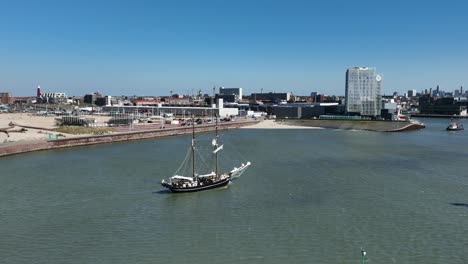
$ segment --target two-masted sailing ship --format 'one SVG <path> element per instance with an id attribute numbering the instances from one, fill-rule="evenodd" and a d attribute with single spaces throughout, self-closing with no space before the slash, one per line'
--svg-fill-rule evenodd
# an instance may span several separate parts
<path id="1" fill-rule="evenodd" d="M 231 180 L 240 176 L 251 164 L 250 162 L 243 164 L 239 167 L 228 172 L 220 173 L 218 171 L 218 152 L 223 149 L 223 145 L 219 145 L 218 128 L 218 119 L 216 116 L 216 134 L 212 141 L 214 160 L 214 171 L 207 174 L 198 174 L 196 170 L 196 165 L 195 152 L 196 148 L 195 139 L 195 133 L 194 122 L 192 122 L 192 135 L 191 150 L 192 172 L 191 176 L 176 175 L 170 177 L 168 183 L 164 179 L 160 182 L 162 186 L 167 188 L 173 192 L 193 192 L 206 190 L 225 186 L 229 184 Z"/>

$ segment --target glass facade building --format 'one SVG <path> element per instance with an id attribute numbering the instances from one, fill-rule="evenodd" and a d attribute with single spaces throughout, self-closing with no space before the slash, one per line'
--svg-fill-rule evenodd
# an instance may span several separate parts
<path id="1" fill-rule="evenodd" d="M 346 75 L 346 91 L 345 108 L 346 114 L 377 117 L 375 116 L 380 116 L 382 107 L 381 98 L 382 75 L 376 73 L 376 69 L 367 67 L 355 67 L 347 70 Z"/>
<path id="2" fill-rule="evenodd" d="M 230 88 L 220 87 L 219 90 L 219 94 L 222 95 L 235 95 L 236 102 L 238 100 L 242 100 L 242 88 Z"/>

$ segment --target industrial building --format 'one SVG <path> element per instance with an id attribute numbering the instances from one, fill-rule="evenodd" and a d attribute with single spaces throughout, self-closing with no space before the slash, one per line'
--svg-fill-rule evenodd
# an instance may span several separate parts
<path id="1" fill-rule="evenodd" d="M 96 92 L 92 94 L 86 94 L 83 98 L 83 102 L 87 104 L 92 104 L 101 105 L 99 106 L 105 105 L 106 101 L 99 92 Z"/>
<path id="2" fill-rule="evenodd" d="M 343 110 L 343 106 L 336 103 L 321 103 L 305 104 L 300 103 L 296 104 L 292 104 L 276 105 L 272 106 L 268 111 L 270 115 L 274 115 L 278 118 L 317 118 L 322 115 L 329 114 L 333 115 L 342 114 Z"/>
<path id="3" fill-rule="evenodd" d="M 37 99 L 38 103 L 45 103 L 54 104 L 65 103 L 67 102 L 67 98 L 65 93 L 41 93 L 39 97 Z"/>
<path id="4" fill-rule="evenodd" d="M 224 98 L 224 96 L 228 96 L 225 98 L 232 98 L 229 96 L 233 96 L 234 101 L 231 102 L 236 102 L 242 100 L 243 97 L 242 92 L 242 88 L 230 88 L 220 87 L 219 90 L 219 98 Z"/>
<path id="5" fill-rule="evenodd" d="M 419 108 L 421 114 L 436 115 L 451 115 L 466 116 L 467 114 L 468 101 L 456 101 L 453 97 L 437 98 L 433 97 L 430 93 L 420 97 L 419 100 Z"/>
<path id="6" fill-rule="evenodd" d="M 168 114 L 180 116 L 184 116 L 188 117 L 192 115 L 197 116 L 212 116 L 217 115 L 220 117 L 235 116 L 239 115 L 239 108 L 224 108 L 223 101 L 222 99 L 218 99 L 215 107 L 211 107 L 177 106 L 163 106 L 159 105 L 155 106 L 102 106 L 102 112 L 126 113 L 148 113 L 152 115 L 156 115 L 161 116 L 165 114 Z"/>
<path id="7" fill-rule="evenodd" d="M 215 99 L 222 99 L 225 101 L 223 102 L 234 103 L 240 101 L 236 99 L 238 97 L 235 95 L 226 95 L 216 94 Z"/>
<path id="8" fill-rule="evenodd" d="M 261 101 L 266 101 L 275 103 L 279 103 L 285 101 L 290 101 L 291 97 L 291 93 L 273 93 L 269 92 L 271 93 L 252 93 L 251 95 L 251 99 Z"/>

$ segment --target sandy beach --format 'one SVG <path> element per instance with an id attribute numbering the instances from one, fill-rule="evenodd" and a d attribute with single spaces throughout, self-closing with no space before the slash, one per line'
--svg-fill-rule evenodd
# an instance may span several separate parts
<path id="1" fill-rule="evenodd" d="M 8 134 L 0 131 L 0 144 L 2 143 L 24 141 L 45 140 L 49 137 L 49 133 L 53 133 L 52 132 L 44 129 L 51 129 L 55 128 L 55 117 L 35 116 L 31 114 L 21 113 L 10 113 L 6 114 L 0 114 L 0 129 L 4 129 L 8 128 Z M 14 132 L 22 129 L 21 125 L 22 126 L 32 126 L 42 128 L 45 130 L 39 129 L 26 128 L 27 131 L 23 132 Z M 10 128 L 10 123 L 16 124 L 15 126 Z"/>
<path id="2" fill-rule="evenodd" d="M 264 120 L 254 125 L 242 127 L 241 129 L 323 129 L 319 127 L 299 126 L 289 125 L 273 120 Z"/>
<path id="3" fill-rule="evenodd" d="M 7 129 L 8 133 L 0 132 L 0 144 L 5 143 L 14 142 L 41 141 L 49 140 L 49 135 L 55 136 L 60 134 L 64 137 L 73 137 L 86 136 L 84 135 L 76 135 L 60 133 L 52 131 L 52 129 L 57 128 L 55 119 L 58 117 L 54 116 L 40 116 L 29 113 L 6 113 L 4 114 L 0 114 L 0 129 Z M 108 117 L 100 117 L 92 116 L 99 122 L 104 120 L 99 119 L 108 119 Z M 21 132 L 15 132 L 20 130 L 25 126 L 27 131 Z M 14 127 L 10 127 L 10 123 L 14 124 Z M 34 127 L 36 128 L 29 128 Z"/>

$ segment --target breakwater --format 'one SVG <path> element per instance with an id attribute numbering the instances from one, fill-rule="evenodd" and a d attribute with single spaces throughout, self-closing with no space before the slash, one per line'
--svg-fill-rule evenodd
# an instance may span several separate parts
<path id="1" fill-rule="evenodd" d="M 129 132 L 124 132 L 102 135 L 65 138 L 43 141 L 17 142 L 0 147 L 0 157 L 5 156 L 18 154 L 35 151 L 46 150 L 69 147 L 90 145 L 108 143 L 127 141 L 153 138 L 162 137 L 183 135 L 192 133 L 192 127 L 176 127 L 178 128 L 157 129 Z M 221 130 L 236 129 L 241 127 L 255 124 L 260 121 L 243 121 L 241 122 L 232 122 L 219 124 L 217 129 Z M 195 126 L 195 133 L 207 132 L 215 130 L 216 125 L 203 125 L 199 126 Z"/>
<path id="2" fill-rule="evenodd" d="M 295 120 L 289 119 L 282 119 L 277 121 L 288 125 L 303 126 L 316 127 L 337 129 L 354 130 L 362 130 L 382 132 L 397 132 L 415 130 L 425 128 L 425 125 L 417 122 L 405 121 L 380 121 L 358 120 L 335 120 L 313 119 L 299 119 Z"/>

